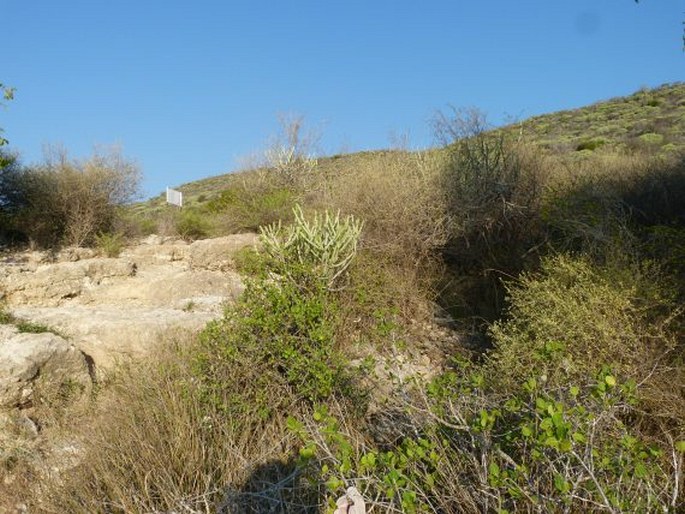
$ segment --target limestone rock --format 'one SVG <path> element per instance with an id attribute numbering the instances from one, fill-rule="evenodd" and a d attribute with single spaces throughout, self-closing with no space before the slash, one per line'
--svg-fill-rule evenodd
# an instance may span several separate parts
<path id="1" fill-rule="evenodd" d="M 99 371 L 111 369 L 117 364 L 131 358 L 145 357 L 158 341 L 161 335 L 172 329 L 199 330 L 218 314 L 198 309 L 186 312 L 180 309 L 143 307 L 125 307 L 121 305 L 72 305 L 60 308 L 38 307 L 22 307 L 13 311 L 15 315 L 53 327 L 66 334 L 84 352 L 92 358 Z"/>
<path id="2" fill-rule="evenodd" d="M 61 337 L 51 333 L 18 333 L 16 328 L 8 325 L 0 325 L 0 407 L 12 407 L 30 403 L 38 386 L 44 391 L 57 390 L 63 383 L 80 384 L 87 388 L 91 382 L 87 360 L 81 351 Z"/>
<path id="3" fill-rule="evenodd" d="M 257 234 L 238 234 L 215 239 L 197 241 L 191 244 L 183 240 L 151 236 L 139 244 L 126 248 L 117 259 L 100 257 L 89 251 L 68 249 L 51 256 L 46 253 L 28 252 L 4 256 L 0 261 L 0 292 L 7 309 L 20 318 L 54 327 L 70 338 L 70 342 L 94 359 L 96 370 L 106 370 L 122 359 L 144 356 L 164 332 L 171 329 L 199 330 L 210 320 L 221 316 L 227 302 L 233 302 L 243 291 L 241 276 L 232 269 L 234 253 L 242 248 L 256 244 Z"/>
<path id="4" fill-rule="evenodd" d="M 250 246 L 254 247 L 257 243 L 258 236 L 255 234 L 240 234 L 221 238 L 194 241 L 190 246 L 189 251 L 189 261 L 192 269 L 196 269 L 217 270 L 222 271 L 233 268 L 233 257 L 238 250 Z"/>
<path id="5" fill-rule="evenodd" d="M 41 265 L 34 271 L 22 271 L 8 274 L 2 284 L 5 295 L 5 300 L 10 304 L 28 304 L 50 306 L 57 306 L 63 301 L 80 295 L 83 291 L 116 278 L 135 275 L 135 267 L 132 262 L 123 260 L 101 258 Z"/>
<path id="6" fill-rule="evenodd" d="M 148 243 L 127 248 L 122 252 L 121 257 L 132 260 L 138 267 L 144 267 L 152 265 L 163 265 L 176 262 L 181 262 L 187 259 L 188 253 L 188 243 L 182 240 L 172 240 L 168 241 L 153 239 L 147 239 Z M 159 244 L 154 244 L 159 240 Z"/>

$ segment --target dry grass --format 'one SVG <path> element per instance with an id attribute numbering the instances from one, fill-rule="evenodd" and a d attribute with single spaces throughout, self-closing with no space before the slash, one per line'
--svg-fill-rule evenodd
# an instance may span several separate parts
<path id="1" fill-rule="evenodd" d="M 21 499 L 37 512 L 57 513 L 166 512 L 178 511 L 195 513 L 214 512 L 228 490 L 235 492 L 234 497 L 243 500 L 241 492 L 248 482 L 260 480 L 275 483 L 291 472 L 284 463 L 293 443 L 284 428 L 285 412 L 266 421 L 259 419 L 228 420 L 210 416 L 205 404 L 193 393 L 186 352 L 192 341 L 189 335 L 180 334 L 160 344 L 155 362 L 139 363 L 121 371 L 103 391 L 88 418 L 81 421 L 70 435 L 81 448 L 78 465 L 31 488 L 29 496 Z"/>
<path id="2" fill-rule="evenodd" d="M 423 153 L 393 152 L 379 155 L 375 158 L 363 161 L 358 166 L 328 178 L 320 195 L 313 199 L 314 206 L 321 205 L 349 214 L 365 221 L 364 248 L 408 265 L 419 265 L 433 256 L 446 240 L 450 220 L 445 208 L 445 195 L 439 184 L 441 165 L 440 156 L 435 153 Z"/>
<path id="3" fill-rule="evenodd" d="M 373 313 L 395 311 L 403 320 L 424 319 L 432 315 L 436 278 L 441 275 L 440 252 L 449 234 L 451 219 L 446 208 L 446 196 L 439 183 L 443 164 L 439 152 L 415 153 L 395 151 L 358 156 L 353 167 L 336 168 L 322 167 L 319 181 L 305 199 L 311 207 L 338 210 L 343 214 L 351 214 L 364 221 L 360 255 L 352 267 L 347 297 L 348 315 L 359 323 L 350 326 L 350 333 L 373 324 Z"/>

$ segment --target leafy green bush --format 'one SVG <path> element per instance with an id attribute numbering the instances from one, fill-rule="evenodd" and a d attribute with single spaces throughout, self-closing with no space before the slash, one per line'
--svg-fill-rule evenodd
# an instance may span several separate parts
<path id="1" fill-rule="evenodd" d="M 224 319 L 209 325 L 201 335 L 202 348 L 195 356 L 197 374 L 202 382 L 204 394 L 209 402 L 221 411 L 228 413 L 257 410 L 267 417 L 280 407 L 281 390 L 292 390 L 295 395 L 307 401 L 322 401 L 334 396 L 345 396 L 350 378 L 345 361 L 335 348 L 336 304 L 324 287 L 310 288 L 305 292 L 291 281 L 270 282 L 264 279 L 250 281 L 239 303 L 228 311 Z"/>
<path id="2" fill-rule="evenodd" d="M 636 394 L 636 382 L 615 374 L 605 365 L 573 381 L 555 385 L 547 381 L 544 369 L 529 368 L 518 391 L 505 390 L 500 393 L 489 386 L 500 378 L 476 368 L 468 372 L 456 371 L 442 376 L 430 386 L 427 404 L 439 428 L 435 440 L 441 442 L 437 451 L 443 455 L 436 479 L 441 496 L 457 489 L 457 494 L 467 497 L 481 511 L 515 512 L 556 511 L 562 508 L 571 511 L 653 511 L 666 505 L 676 509 L 683 499 L 677 495 L 671 457 L 682 450 L 682 443 L 675 444 L 667 437 L 656 439 L 640 431 L 640 426 L 626 421 L 640 409 Z M 454 504 L 447 511 L 456 511 Z"/>
<path id="3" fill-rule="evenodd" d="M 125 242 L 123 234 L 119 233 L 101 233 L 96 236 L 95 240 L 97 247 L 109 258 L 118 257 L 122 250 Z"/>
<path id="4" fill-rule="evenodd" d="M 294 191 L 272 184 L 254 183 L 246 178 L 243 182 L 236 180 L 236 184 L 221 192 L 218 196 L 207 202 L 207 211 L 218 218 L 221 225 L 226 232 L 231 233 L 245 230 L 256 231 L 260 226 L 291 218 L 291 211 L 295 201 Z"/>
<path id="5" fill-rule="evenodd" d="M 200 239 L 208 237 L 211 229 L 211 224 L 202 213 L 191 209 L 183 209 L 175 219 L 175 229 L 178 235 L 185 239 L 191 240 Z"/>
<path id="6" fill-rule="evenodd" d="M 663 143 L 664 137 L 662 134 L 654 133 L 645 133 L 639 136 L 639 141 L 647 145 L 660 145 Z"/>
<path id="7" fill-rule="evenodd" d="M 623 379 L 605 365 L 576 381 L 554 385 L 545 380 L 544 370 L 529 369 L 520 389 L 497 391 L 498 376 L 475 364 L 463 363 L 433 380 L 406 409 L 412 416 L 404 431 L 405 437 L 390 446 L 380 447 L 359 431 L 321 407 L 308 419 L 288 419 L 288 428 L 300 438 L 299 465 L 307 478 L 323 487 L 330 504 L 349 486 L 357 486 L 366 500 L 367 508 L 382 512 L 442 512 L 449 513 L 570 511 L 653 511 L 666 506 L 676 511 L 684 502 L 678 488 L 677 463 L 685 449 L 685 442 L 667 437 L 655 438 L 640 431 L 641 426 L 626 421 L 640 409 L 635 381 Z"/>
<path id="8" fill-rule="evenodd" d="M 343 356 L 337 351 L 335 337 L 339 322 L 337 297 L 330 289 L 334 279 L 340 279 L 353 258 L 361 224 L 349 219 L 342 221 L 327 214 L 308 223 L 298 209 L 293 227 L 275 226 L 263 233 L 265 250 L 257 262 L 264 266 L 256 276 L 248 280 L 246 289 L 236 306 L 228 309 L 223 319 L 208 326 L 201 337 L 203 350 L 199 351 L 194 359 L 205 397 L 219 410 L 255 409 L 267 416 L 279 407 L 278 390 L 289 390 L 308 402 L 324 401 L 330 398 L 355 396 L 351 387 L 352 375 Z"/>
<path id="9" fill-rule="evenodd" d="M 605 145 L 607 140 L 600 138 L 594 139 L 583 141 L 576 146 L 576 151 L 581 151 L 586 150 L 593 151 Z"/>

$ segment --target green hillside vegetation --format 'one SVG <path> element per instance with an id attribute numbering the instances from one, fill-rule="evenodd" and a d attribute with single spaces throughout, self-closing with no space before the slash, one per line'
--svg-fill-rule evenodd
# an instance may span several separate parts
<path id="1" fill-rule="evenodd" d="M 565 111 L 529 118 L 517 126 L 512 126 L 509 130 L 519 130 L 524 136 L 537 142 L 544 148 L 563 153 L 586 150 L 593 151 L 599 149 L 613 151 L 646 149 L 658 152 L 669 152 L 685 149 L 685 135 L 682 121 L 685 116 L 685 84 L 677 83 L 651 89 L 645 88 L 630 96 L 604 101 L 580 109 Z"/>
<path id="2" fill-rule="evenodd" d="M 675 84 L 576 110 L 542 116 L 493 131 L 477 111 L 454 111 L 439 119 L 444 146 L 427 151 L 377 151 L 315 159 L 297 145 L 279 148 L 258 168 L 180 186 L 188 201 L 182 210 L 163 205 L 161 196 L 129 208 L 118 221 L 116 232 L 129 238 L 159 232 L 191 239 L 258 229 L 261 248 L 240 253 L 235 263 L 247 280 L 243 297 L 197 337 L 177 337 L 161 343 L 156 360 L 125 368 L 87 404 L 61 405 L 71 428 L 77 418 L 84 459 L 61 475 L 32 485 L 31 458 L 1 455 L 4 470 L 23 476 L 27 486 L 0 492 L 41 512 L 334 512 L 334 502 L 350 485 L 359 488 L 372 512 L 678 512 L 684 507 L 682 466 L 685 452 L 685 374 L 682 308 L 685 292 L 685 115 L 685 85 Z"/>
<path id="3" fill-rule="evenodd" d="M 682 151 L 685 147 L 685 83 L 676 83 L 651 89 L 645 88 L 632 95 L 599 102 L 582 108 L 537 116 L 509 125 L 502 130 L 511 136 L 524 138 L 558 154 L 572 154 L 586 150 L 593 151 L 599 149 L 611 152 L 644 149 L 652 152 L 656 150 L 663 152 Z M 229 186 L 234 174 L 228 173 L 179 186 L 191 203 L 221 191 Z M 356 159 L 365 160 L 379 152 L 364 152 L 319 159 L 321 167 L 331 166 L 339 170 L 356 166 Z M 148 208 L 163 206 L 164 194 L 138 206 L 136 210 L 144 211 Z"/>

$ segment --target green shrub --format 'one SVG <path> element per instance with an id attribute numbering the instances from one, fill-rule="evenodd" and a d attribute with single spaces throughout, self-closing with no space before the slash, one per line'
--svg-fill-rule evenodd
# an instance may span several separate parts
<path id="1" fill-rule="evenodd" d="M 444 375 L 429 387 L 429 405 L 439 428 L 434 439 L 442 456 L 436 479 L 439 500 L 449 490 L 470 498 L 477 510 L 517 512 L 556 511 L 561 508 L 572 512 L 601 510 L 618 511 L 653 511 L 667 504 L 675 509 L 683 500 L 675 495 L 675 484 L 669 459 L 676 450 L 673 440 L 666 437 L 656 440 L 627 420 L 640 410 L 636 394 L 636 382 L 612 373 L 610 368 L 596 364 L 595 370 L 574 380 L 556 385 L 547 381 L 544 369 L 528 368 L 518 391 L 507 390 L 497 393 L 488 384 L 500 378 L 476 368 L 466 372 L 458 371 Z"/>
<path id="2" fill-rule="evenodd" d="M 664 437 L 656 439 L 640 431 L 638 425 L 625 422 L 639 410 L 636 381 L 624 380 L 605 366 L 578 380 L 558 385 L 547 383 L 543 370 L 529 369 L 519 390 L 498 392 L 489 385 L 499 379 L 477 365 L 464 363 L 437 377 L 406 409 L 411 417 L 404 416 L 404 437 L 382 448 L 323 407 L 316 410 L 310 418 L 288 419 L 288 428 L 300 438 L 299 465 L 306 478 L 324 489 L 329 505 L 350 486 L 356 486 L 366 500 L 367 509 L 383 512 L 441 512 L 450 513 L 567 511 L 571 512 L 618 511 L 652 512 L 667 505 L 675 511 L 682 506 L 682 495 L 678 495 L 677 460 L 685 448 L 685 442 Z"/>
<path id="3" fill-rule="evenodd" d="M 430 497 L 435 495 L 437 487 L 435 480 L 439 459 L 444 456 L 436 452 L 437 446 L 429 437 L 407 437 L 391 448 L 381 449 L 366 445 L 361 434 L 352 430 L 323 406 L 319 406 L 314 412 L 311 419 L 301 421 L 292 416 L 288 420 L 288 429 L 299 437 L 302 445 L 298 455 L 298 465 L 307 480 L 318 484 L 328 499 L 329 510 L 335 508 L 334 499 L 344 494 L 348 486 L 356 486 L 363 495 L 368 511 L 395 512 L 450 512 L 436 510 L 437 506 Z"/>
<path id="4" fill-rule="evenodd" d="M 663 143 L 664 137 L 662 134 L 654 133 L 646 133 L 639 136 L 639 141 L 647 145 L 660 145 Z"/>
<path id="5" fill-rule="evenodd" d="M 594 139 L 583 141 L 576 146 L 576 151 L 581 151 L 586 150 L 593 151 L 605 145 L 607 141 L 601 138 Z"/>
<path id="6" fill-rule="evenodd" d="M 240 412 L 244 409 L 257 410 L 267 416 L 280 407 L 278 391 L 292 389 L 295 395 L 309 401 L 320 401 L 346 393 L 349 376 L 342 356 L 335 350 L 336 304 L 323 287 L 311 288 L 305 293 L 292 281 L 269 282 L 251 280 L 236 308 L 230 309 L 223 320 L 209 325 L 202 334 L 203 350 L 196 355 L 197 372 L 203 383 L 203 390 L 208 400 L 218 408 L 227 412 Z"/>
<path id="7" fill-rule="evenodd" d="M 291 211 L 295 201 L 295 194 L 291 190 L 283 188 L 273 183 L 261 183 L 253 176 L 250 181 L 244 176 L 244 181 L 238 182 L 230 188 L 223 191 L 207 203 L 207 211 L 218 217 L 225 231 L 230 233 L 247 230 L 255 231 L 261 226 L 279 221 L 280 220 L 291 220 Z"/>
<path id="8" fill-rule="evenodd" d="M 175 219 L 175 230 L 178 235 L 185 239 L 192 240 L 205 238 L 209 236 L 211 228 L 211 224 L 203 213 L 190 209 L 183 209 Z"/>
<path id="9" fill-rule="evenodd" d="M 637 379 L 646 379 L 657 361 L 674 347 L 674 340 L 661 318 L 667 319 L 672 308 L 667 291 L 659 287 L 661 281 L 655 272 L 644 266 L 634 266 L 628 269 L 602 269 L 594 265 L 587 259 L 558 255 L 543 260 L 540 272 L 536 274 L 525 274 L 514 284 L 509 286 L 509 310 L 506 319 L 495 323 L 490 331 L 496 348 L 492 356 L 492 363 L 498 374 L 509 379 L 510 386 L 519 383 L 531 368 L 545 373 L 550 383 L 559 384 L 567 380 L 586 376 L 600 362 L 609 364 L 623 375 Z"/>
<path id="10" fill-rule="evenodd" d="M 273 227 L 263 233 L 265 251 L 256 262 L 262 265 L 261 271 L 247 282 L 247 287 L 236 306 L 228 309 L 223 319 L 208 326 L 201 337 L 203 348 L 194 359 L 206 399 L 218 409 L 240 410 L 245 408 L 262 412 L 267 416 L 279 407 L 278 395 L 273 391 L 288 390 L 308 402 L 324 401 L 330 398 L 355 396 L 351 387 L 352 375 L 343 356 L 337 351 L 335 338 L 339 322 L 338 299 L 330 287 L 335 279 L 341 279 L 354 255 L 361 224 L 350 218 L 342 221 L 327 214 L 308 223 L 298 209 L 295 224 L 290 228 Z"/>
<path id="11" fill-rule="evenodd" d="M 569 512 L 626 511 L 651 512 L 666 506 L 674 512 L 683 506 L 683 496 L 678 494 L 678 461 L 685 449 L 682 433 L 655 438 L 638 423 L 630 422 L 641 411 L 636 382 L 614 373 L 608 366 L 598 365 L 585 376 L 557 384 L 548 382 L 544 368 L 528 368 L 518 390 L 498 389 L 499 376 L 476 364 L 461 362 L 429 383 L 424 392 L 413 391 L 413 400 L 406 409 L 411 418 L 404 417 L 403 437 L 390 445 L 380 446 L 358 429 L 319 407 L 310 418 L 288 419 L 288 428 L 300 438 L 299 465 L 307 478 L 323 487 L 330 506 L 349 486 L 356 486 L 365 498 L 368 510 L 384 512 L 555 512 L 561 509 Z"/>
<path id="12" fill-rule="evenodd" d="M 236 270 L 243 275 L 256 276 L 263 272 L 265 265 L 265 256 L 259 252 L 256 248 L 249 246 L 240 249 L 233 255 L 233 259 Z"/>
<path id="13" fill-rule="evenodd" d="M 0 324 L 13 324 L 16 320 L 16 319 L 11 313 L 7 312 L 4 308 L 0 307 Z"/>
<path id="14" fill-rule="evenodd" d="M 273 171 L 275 183 L 282 184 L 286 189 L 303 191 L 309 189 L 317 164 L 317 160 L 314 155 L 315 146 L 320 136 L 319 132 L 307 128 L 303 116 L 291 114 L 278 116 L 279 128 L 278 133 L 264 153 L 264 166 Z"/>
<path id="15" fill-rule="evenodd" d="M 156 220 L 149 216 L 145 217 L 138 216 L 140 217 L 134 217 L 131 221 L 131 226 L 130 231 L 133 235 L 144 236 L 148 236 L 157 233 L 159 228 Z"/>
<path id="16" fill-rule="evenodd" d="M 119 256 L 124 246 L 125 241 L 122 233 L 99 233 L 95 239 L 96 245 L 106 256 L 111 258 Z"/>

